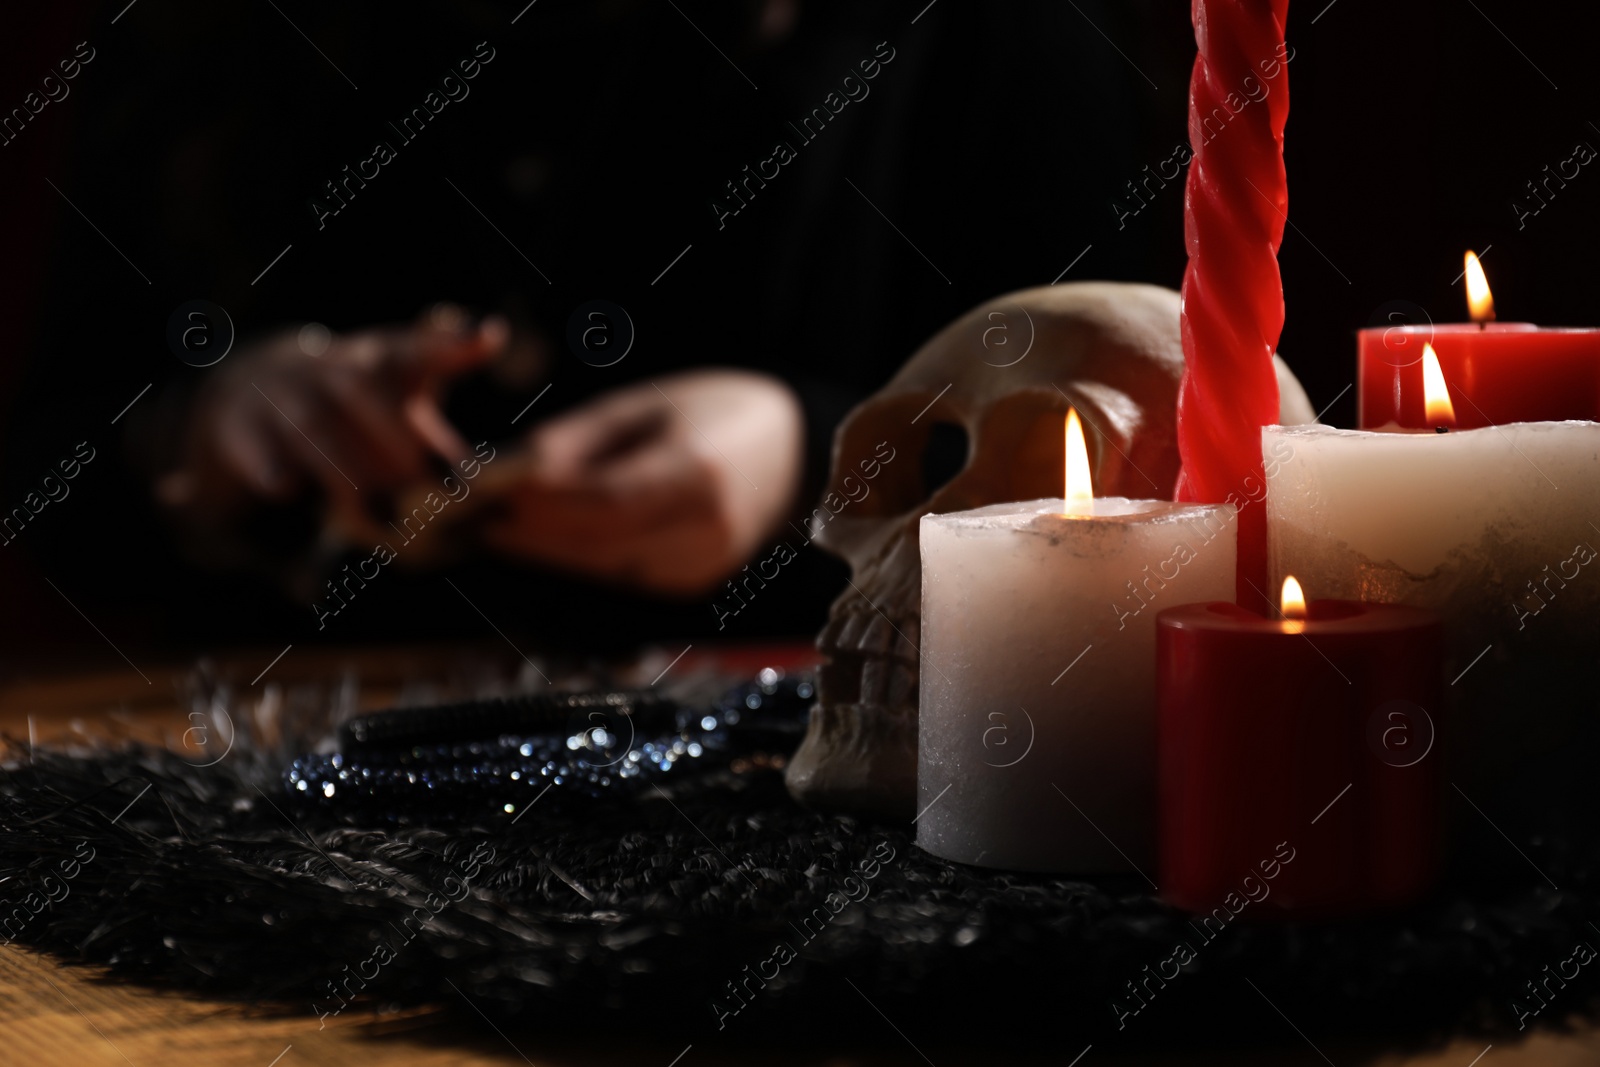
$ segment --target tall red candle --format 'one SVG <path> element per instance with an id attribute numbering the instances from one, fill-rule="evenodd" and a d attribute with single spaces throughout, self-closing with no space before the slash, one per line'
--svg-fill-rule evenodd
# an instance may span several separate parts
<path id="1" fill-rule="evenodd" d="M 1227 603 L 1184 605 L 1158 615 L 1158 741 L 1161 890 L 1171 903 L 1201 913 L 1251 900 L 1253 913 L 1339 914 L 1408 902 L 1427 890 L 1440 858 L 1441 756 L 1441 621 L 1434 613 L 1406 606 L 1329 600 L 1311 602 L 1304 621 L 1272 620 Z"/>
<path id="2" fill-rule="evenodd" d="M 1195 152 L 1186 183 L 1185 228 L 1188 261 L 1182 288 L 1182 338 L 1186 364 L 1178 402 L 1178 441 L 1183 468 L 1175 490 L 1178 501 L 1224 502 L 1254 497 L 1263 481 L 1260 429 L 1277 421 L 1279 402 L 1272 356 L 1283 326 L 1284 306 L 1277 256 L 1286 220 L 1287 195 L 1281 142 L 1289 104 L 1286 69 L 1277 69 L 1273 91 L 1256 100 L 1267 64 L 1283 64 L 1287 58 L 1284 31 L 1289 0 L 1193 0 L 1192 14 L 1198 49 L 1190 87 L 1189 138 Z M 1238 602 L 1266 609 L 1266 531 L 1264 507 L 1247 503 L 1241 509 L 1238 536 Z"/>

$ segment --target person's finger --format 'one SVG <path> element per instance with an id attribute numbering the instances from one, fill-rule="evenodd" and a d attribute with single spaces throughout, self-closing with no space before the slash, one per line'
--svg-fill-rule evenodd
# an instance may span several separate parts
<path id="1" fill-rule="evenodd" d="M 396 361 L 406 388 L 436 389 L 443 382 L 480 367 L 493 360 L 508 344 L 510 333 L 509 326 L 503 316 L 493 315 L 474 325 L 454 316 L 428 318 L 411 329 L 400 331 L 393 341 Z"/>
<path id="2" fill-rule="evenodd" d="M 221 478 L 245 494 L 278 500 L 290 498 L 299 486 L 298 463 L 293 453 L 286 450 L 271 428 L 269 420 L 279 418 L 275 412 L 255 410 L 239 410 L 237 405 L 231 413 L 220 413 L 213 424 L 214 433 L 193 447 L 204 451 L 207 455 L 194 457 L 197 466 Z"/>
<path id="3" fill-rule="evenodd" d="M 344 485 L 359 484 L 361 493 L 371 497 L 415 481 L 426 472 L 423 443 L 408 433 L 406 426 L 367 392 L 367 376 L 349 368 L 329 367 L 309 379 L 288 379 L 271 386 L 272 409 L 263 415 L 280 423 L 278 437 L 310 479 L 326 485 L 332 494 L 339 486 L 328 481 L 328 470 L 342 474 Z M 284 426 L 293 433 L 281 432 Z"/>
<path id="4" fill-rule="evenodd" d="M 434 474 L 426 458 L 432 452 L 459 459 L 463 445 L 440 414 L 419 403 L 420 413 L 407 412 L 407 404 L 413 396 L 428 396 L 429 389 L 421 391 L 413 369 L 426 342 L 418 336 L 418 329 L 384 327 L 338 337 L 322 357 L 310 358 L 299 352 L 286 354 L 287 368 L 273 394 L 301 400 L 297 420 L 313 416 L 327 423 L 325 408 L 333 408 L 339 417 L 324 435 L 339 438 L 329 443 L 314 435 L 327 453 L 336 442 L 349 452 L 347 462 L 359 467 L 378 490 Z"/>
<path id="5" fill-rule="evenodd" d="M 423 393 L 408 396 L 401 405 L 401 417 L 407 427 L 424 443 L 430 451 L 444 459 L 453 466 L 467 459 L 472 454 L 468 444 L 446 417 L 434 397 Z"/>
<path id="6" fill-rule="evenodd" d="M 449 379 L 488 363 L 504 349 L 510 338 L 509 326 L 503 317 L 496 315 L 485 319 L 476 326 L 464 329 L 436 329 L 423 332 L 418 352 L 421 374 L 436 381 Z"/>
<path id="7" fill-rule="evenodd" d="M 321 420 L 324 425 L 332 424 L 338 429 L 340 450 L 357 454 L 360 465 L 381 488 L 389 488 L 426 478 L 432 473 L 426 461 L 429 442 L 403 418 L 397 418 L 392 406 L 373 393 L 370 381 L 359 375 L 337 372 L 326 377 L 321 383 L 326 399 L 333 410 L 330 417 Z"/>
<path id="8" fill-rule="evenodd" d="M 366 510 L 362 494 L 365 490 L 344 467 L 353 464 L 350 454 L 339 447 L 342 442 L 329 432 L 302 397 L 286 397 L 278 403 L 280 419 L 268 423 L 283 453 L 294 458 L 300 473 L 324 489 L 330 509 L 355 514 L 364 514 Z M 345 466 L 337 461 L 345 458 Z M 357 467 L 357 473 L 366 473 Z"/>
<path id="9" fill-rule="evenodd" d="M 471 454 L 466 442 L 442 412 L 438 399 L 443 382 L 491 361 L 506 345 L 510 329 L 502 317 L 493 316 L 474 327 L 460 325 L 454 315 L 436 313 L 433 318 L 394 340 L 395 361 L 400 373 L 400 414 L 408 428 L 434 453 L 454 465 Z"/>
<path id="10" fill-rule="evenodd" d="M 458 304 L 446 301 L 437 303 L 426 309 L 418 316 L 415 325 L 419 328 L 429 328 L 447 331 L 461 331 L 470 326 L 470 318 L 466 310 Z"/>
<path id="11" fill-rule="evenodd" d="M 206 421 L 191 437 L 183 458 L 183 465 L 163 476 L 156 484 L 156 494 L 167 506 L 223 512 L 241 500 L 252 498 L 285 498 L 293 493 L 295 479 L 280 454 L 274 437 L 247 411 L 236 411 L 229 417 Z"/>

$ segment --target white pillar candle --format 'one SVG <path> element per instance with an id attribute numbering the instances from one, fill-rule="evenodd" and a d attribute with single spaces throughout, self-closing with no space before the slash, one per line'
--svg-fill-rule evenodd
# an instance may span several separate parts
<path id="1" fill-rule="evenodd" d="M 1405 603 L 1441 612 L 1459 669 L 1484 650 L 1526 644 L 1550 647 L 1577 642 L 1595 652 L 1600 615 L 1600 528 L 1600 422 L 1569 421 L 1520 423 L 1445 433 L 1365 432 L 1317 426 L 1266 427 L 1262 446 L 1274 471 L 1268 482 L 1269 565 L 1274 583 L 1291 572 L 1314 597 Z"/>
<path id="2" fill-rule="evenodd" d="M 1276 579 L 1292 571 L 1315 596 L 1399 603 L 1434 609 L 1445 621 L 1448 708 L 1424 710 L 1419 723 L 1431 744 L 1433 714 L 1444 714 L 1447 756 L 1470 790 L 1497 812 L 1539 810 L 1550 785 L 1591 773 L 1586 761 L 1594 728 L 1592 665 L 1600 650 L 1600 526 L 1600 424 L 1588 421 L 1516 422 L 1455 431 L 1455 399 L 1464 400 L 1482 420 L 1482 409 L 1448 380 L 1432 344 L 1423 342 L 1420 358 L 1425 421 L 1439 433 L 1402 431 L 1391 424 L 1371 433 L 1310 426 L 1262 429 L 1268 476 L 1269 571 Z"/>
<path id="3" fill-rule="evenodd" d="M 1192 602 L 1235 599 L 1236 514 L 1232 507 L 1106 498 L 1089 503 L 1051 498 L 921 518 L 922 597 L 917 844 L 946 859 L 992 867 L 1074 873 L 1150 869 L 1155 844 L 1155 615 L 1164 608 Z"/>

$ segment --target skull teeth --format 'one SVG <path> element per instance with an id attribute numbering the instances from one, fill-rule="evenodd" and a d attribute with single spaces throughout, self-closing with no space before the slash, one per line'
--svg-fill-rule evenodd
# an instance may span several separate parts
<path id="1" fill-rule="evenodd" d="M 915 666 L 919 660 L 920 617 L 916 616 L 896 619 L 864 604 L 862 609 L 836 613 L 829 621 L 818 638 L 818 649 L 826 655 L 840 654 L 885 657 L 903 661 Z"/>
<path id="2" fill-rule="evenodd" d="M 919 653 L 914 642 L 919 628 L 915 618 L 897 622 L 870 608 L 867 612 L 850 612 L 832 619 L 818 642 L 826 661 L 819 678 L 819 701 L 829 705 L 855 704 L 889 708 L 915 707 Z"/>

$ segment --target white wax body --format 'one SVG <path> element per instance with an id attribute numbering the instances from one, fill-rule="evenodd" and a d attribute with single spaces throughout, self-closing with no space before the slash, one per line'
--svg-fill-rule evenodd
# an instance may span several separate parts
<path id="1" fill-rule="evenodd" d="M 1236 512 L 1232 507 L 1107 498 L 1094 501 L 1094 515 L 1064 515 L 1066 501 L 1044 499 L 921 518 L 922 600 L 917 844 L 937 856 L 983 866 L 1082 874 L 1150 868 L 1155 850 L 1155 615 L 1168 606 L 1235 598 Z"/>
<path id="2" fill-rule="evenodd" d="M 1600 614 L 1600 528 L 1600 423 L 1572 421 L 1511 424 L 1442 434 L 1353 431 L 1320 426 L 1264 427 L 1263 448 L 1272 474 L 1268 481 L 1269 564 L 1275 589 L 1287 573 L 1298 578 L 1309 597 L 1404 603 L 1440 611 L 1456 658 L 1470 658 L 1496 644 L 1505 652 L 1524 642 L 1537 653 L 1573 644 L 1595 650 Z"/>

